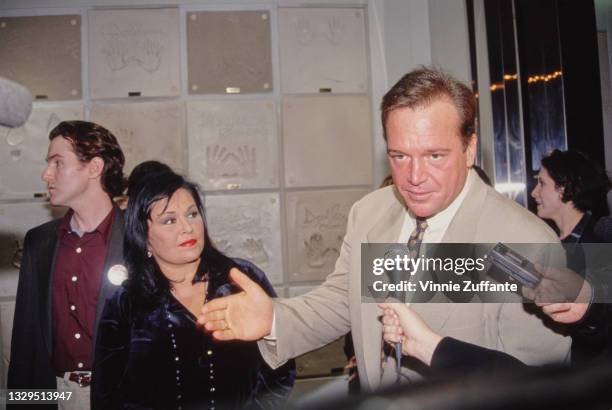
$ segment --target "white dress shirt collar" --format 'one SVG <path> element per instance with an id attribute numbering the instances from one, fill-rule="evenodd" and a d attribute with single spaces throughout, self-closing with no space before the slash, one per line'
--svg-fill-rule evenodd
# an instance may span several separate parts
<path id="1" fill-rule="evenodd" d="M 478 177 L 472 169 L 470 169 L 466 178 L 465 184 L 459 194 L 448 207 L 431 217 L 427 219 L 428 227 L 425 231 L 423 242 L 436 243 L 441 241 L 448 227 L 464 200 L 473 182 L 473 178 Z M 415 216 L 408 210 L 406 210 L 403 224 L 398 241 L 400 243 L 406 243 L 410 236 L 416 225 L 415 220 Z"/>

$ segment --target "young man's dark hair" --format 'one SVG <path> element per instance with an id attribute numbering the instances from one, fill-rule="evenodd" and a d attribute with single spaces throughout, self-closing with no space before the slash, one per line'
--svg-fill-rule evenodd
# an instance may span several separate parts
<path id="1" fill-rule="evenodd" d="M 109 130 L 95 123 L 83 121 L 64 121 L 59 124 L 50 132 L 49 141 L 61 136 L 71 142 L 76 155 L 80 161 L 87 162 L 96 157 L 101 158 L 104 162 L 104 168 L 101 178 L 101 183 L 104 190 L 108 193 L 111 198 L 122 194 L 125 187 L 125 179 L 123 173 L 123 167 L 125 163 L 125 158 L 116 138 Z"/>

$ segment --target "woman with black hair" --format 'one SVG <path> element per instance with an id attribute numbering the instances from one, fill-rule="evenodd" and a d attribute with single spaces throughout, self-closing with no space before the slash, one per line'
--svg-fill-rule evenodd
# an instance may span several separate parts
<path id="1" fill-rule="evenodd" d="M 540 218 L 552 220 L 559 231 L 560 240 L 564 243 L 597 243 L 603 241 L 595 234 L 594 227 L 596 220 L 607 209 L 606 196 L 611 186 L 610 180 L 604 171 L 595 163 L 579 152 L 554 150 L 551 154 L 542 159 L 537 184 L 531 194 L 537 205 L 537 213 Z"/>
<path id="2" fill-rule="evenodd" d="M 596 218 L 606 214 L 607 210 L 606 194 L 611 189 L 611 182 L 605 171 L 595 163 L 579 152 L 555 150 L 542 159 L 537 184 L 531 194 L 537 205 L 537 213 L 540 218 L 552 220 L 559 232 L 560 238 L 567 252 L 568 268 L 583 275 L 586 271 L 585 251 L 581 245 L 605 242 L 594 232 Z M 607 335 L 610 327 L 611 312 L 607 304 L 597 303 L 538 303 L 542 310 L 555 321 L 568 324 L 568 330 L 572 337 L 572 363 L 578 363 L 592 360 L 611 351 L 609 346 L 612 341 Z M 584 285 L 591 288 L 589 293 L 598 292 L 608 287 L 603 284 L 610 282 L 609 271 L 600 269 L 596 276 L 589 275 Z M 602 294 L 590 299 L 606 299 Z"/>
<path id="3" fill-rule="evenodd" d="M 294 363 L 290 362 L 276 370 L 270 369 L 261 358 L 255 342 L 218 344 L 196 325 L 196 317 L 205 301 L 241 291 L 228 278 L 230 270 L 238 269 L 257 282 L 273 297 L 274 291 L 263 272 L 247 261 L 227 257 L 214 247 L 206 230 L 203 206 L 196 186 L 173 171 L 154 172 L 154 178 L 140 176 L 138 190 L 131 190 L 125 217 L 126 223 L 124 253 L 129 279 L 107 302 L 98 329 L 92 386 L 92 408 L 209 408 L 275 408 L 282 406 L 293 384 L 295 373 Z"/>

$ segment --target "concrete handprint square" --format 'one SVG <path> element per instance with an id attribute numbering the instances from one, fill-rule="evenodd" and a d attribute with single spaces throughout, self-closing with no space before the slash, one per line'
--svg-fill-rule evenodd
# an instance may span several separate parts
<path id="1" fill-rule="evenodd" d="M 367 75 L 366 38 L 364 10 L 354 8 L 281 8 L 279 12 L 279 32 L 281 68 L 281 89 L 284 94 L 295 93 L 315 93 L 323 89 L 333 92 L 344 92 L 367 93 Z"/>
<path id="2" fill-rule="evenodd" d="M 46 165 L 45 159 L 47 155 L 48 137 L 51 130 L 62 121 L 83 119 L 83 105 L 78 103 L 67 103 L 69 104 L 36 106 L 33 110 L 27 122 L 22 127 L 14 128 L 0 127 L 0 198 L 24 198 L 33 199 L 33 194 L 46 192 L 46 184 L 41 180 L 41 175 Z"/>
<path id="3" fill-rule="evenodd" d="M 190 94 L 220 93 L 269 93 L 273 89 L 270 22 L 270 13 L 266 10 L 259 11 L 213 11 L 187 12 L 188 72 L 188 86 Z"/>
<path id="4" fill-rule="evenodd" d="M 129 174 L 133 168 L 141 162 L 147 160 L 158 160 L 167 164 L 177 172 L 181 173 L 185 171 L 184 158 L 183 104 L 173 101 L 164 102 L 141 102 L 118 104 L 97 104 L 92 107 L 90 116 L 92 121 L 97 122 L 110 130 L 117 138 L 126 158 L 125 173 Z"/>
<path id="5" fill-rule="evenodd" d="M 35 203 L 24 203 L 0 204 L 0 298 L 5 297 L 14 297 L 16 293 L 18 273 L 21 260 L 21 253 L 20 249 L 23 245 L 23 242 L 26 232 L 33 227 L 43 223 L 62 216 L 65 212 L 65 208 L 51 207 L 47 202 L 37 202 Z"/>
<path id="6" fill-rule="evenodd" d="M 247 188 L 272 188 L 278 186 L 278 160 L 275 103 L 270 100 L 243 101 L 233 100 L 231 101 L 192 101 L 188 103 L 189 175 L 207 190 L 243 189 Z"/>
<path id="7" fill-rule="evenodd" d="M 325 186 L 370 185 L 372 181 L 371 127 L 369 101 L 365 96 L 292 96 L 283 98 L 282 114 L 283 118 L 283 137 L 285 168 L 285 183 L 287 187 L 310 187 Z"/>
<path id="8" fill-rule="evenodd" d="M 0 77 L 4 77 L 17 82 L 28 88 L 34 98 L 42 100 L 77 100 L 82 98 L 81 65 L 81 15 L 58 15 L 52 16 L 0 17 Z"/>
<path id="9" fill-rule="evenodd" d="M 353 203 L 368 193 L 368 190 L 332 190 L 328 191 L 291 192 L 286 194 L 287 222 L 287 235 L 289 266 L 289 281 L 294 282 L 315 281 L 322 280 L 333 271 L 336 260 L 339 255 L 346 229 L 348 214 Z"/>
<path id="10" fill-rule="evenodd" d="M 161 8 L 155 9 L 93 10 L 89 11 L 89 51 L 90 93 L 92 98 L 109 98 L 128 97 L 131 92 L 138 96 L 178 96 L 180 91 L 180 71 L 179 67 L 180 57 L 178 8 Z"/>
<path id="11" fill-rule="evenodd" d="M 262 269 L 272 284 L 282 283 L 283 279 L 281 238 L 280 229 L 280 203 L 278 194 L 248 194 L 244 195 L 209 195 L 204 198 L 207 212 L 207 228 L 216 247 L 229 256 L 247 259 Z"/>

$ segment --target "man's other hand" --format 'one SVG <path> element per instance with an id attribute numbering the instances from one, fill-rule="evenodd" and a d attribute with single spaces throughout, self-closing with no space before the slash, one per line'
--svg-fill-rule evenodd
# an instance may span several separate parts
<path id="1" fill-rule="evenodd" d="M 272 300 L 259 285 L 234 267 L 230 272 L 230 279 L 243 290 L 239 293 L 211 300 L 202 307 L 202 314 L 198 319 L 198 323 L 211 332 L 214 338 L 222 341 L 234 340 L 255 341 L 270 334 L 273 320 L 273 305 Z"/>

